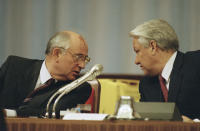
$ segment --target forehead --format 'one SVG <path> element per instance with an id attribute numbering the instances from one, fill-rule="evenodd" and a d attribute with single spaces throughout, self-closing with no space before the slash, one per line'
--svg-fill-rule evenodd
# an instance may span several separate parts
<path id="1" fill-rule="evenodd" d="M 79 37 L 72 37 L 72 39 L 70 41 L 70 50 L 74 51 L 72 52 L 79 54 L 77 53 L 83 54 L 87 54 L 88 50 L 88 46 L 85 41 L 82 37 L 78 36 Z"/>
<path id="2" fill-rule="evenodd" d="M 133 38 L 133 48 L 136 49 L 144 47 L 143 46 L 143 45 L 139 43 L 138 38 Z"/>

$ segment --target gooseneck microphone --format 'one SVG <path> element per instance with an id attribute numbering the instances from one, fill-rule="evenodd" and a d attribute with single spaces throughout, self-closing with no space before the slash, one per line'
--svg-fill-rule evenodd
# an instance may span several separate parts
<path id="1" fill-rule="evenodd" d="M 55 114 L 55 112 L 56 106 L 58 102 L 63 96 L 71 91 L 76 88 L 83 83 L 87 81 L 92 80 L 96 78 L 96 76 L 100 75 L 103 70 L 103 66 L 101 64 L 97 64 L 95 65 L 91 68 L 89 72 L 86 73 L 86 74 L 74 81 L 69 84 L 66 85 L 61 88 L 56 92 L 52 95 L 47 104 L 46 108 L 46 112 L 45 116 L 49 118 L 50 117 L 49 112 L 49 108 L 50 104 L 54 98 L 58 95 L 59 95 L 56 99 L 53 105 L 52 113 Z M 53 116 L 55 116 L 54 114 Z"/>

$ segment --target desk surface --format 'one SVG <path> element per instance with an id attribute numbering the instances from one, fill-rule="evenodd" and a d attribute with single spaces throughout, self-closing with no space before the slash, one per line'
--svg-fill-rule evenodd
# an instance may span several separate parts
<path id="1" fill-rule="evenodd" d="M 123 120 L 111 121 L 107 120 L 101 121 L 95 121 L 75 120 L 69 120 L 49 119 L 29 118 L 6 118 L 6 120 L 8 131 L 128 131 L 132 130 L 137 131 L 200 131 L 200 123 L 187 123 L 183 122 L 163 121 L 143 121 Z"/>

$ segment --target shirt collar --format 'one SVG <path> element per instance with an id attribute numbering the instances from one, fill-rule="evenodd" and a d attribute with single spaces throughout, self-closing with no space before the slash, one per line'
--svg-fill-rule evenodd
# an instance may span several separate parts
<path id="1" fill-rule="evenodd" d="M 166 81 L 167 82 L 169 82 L 170 78 L 170 76 L 173 66 L 175 59 L 177 55 L 177 51 L 173 53 L 173 54 L 168 61 L 165 66 L 164 69 L 163 69 L 161 74 L 162 76 Z"/>
<path id="2" fill-rule="evenodd" d="M 42 64 L 42 66 L 40 72 L 40 76 L 41 84 L 43 84 L 48 80 L 51 78 L 52 78 L 46 66 L 45 59 Z"/>

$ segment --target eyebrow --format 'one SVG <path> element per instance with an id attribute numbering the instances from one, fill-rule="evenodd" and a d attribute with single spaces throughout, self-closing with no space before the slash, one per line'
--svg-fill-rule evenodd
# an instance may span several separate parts
<path id="1" fill-rule="evenodd" d="M 76 55 L 88 56 L 89 55 L 79 54 L 81 53 L 77 54 L 75 52 L 75 56 Z"/>

